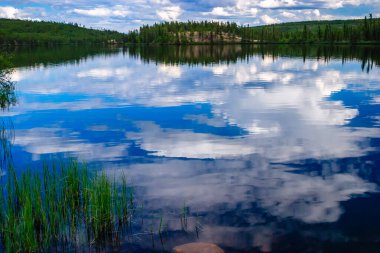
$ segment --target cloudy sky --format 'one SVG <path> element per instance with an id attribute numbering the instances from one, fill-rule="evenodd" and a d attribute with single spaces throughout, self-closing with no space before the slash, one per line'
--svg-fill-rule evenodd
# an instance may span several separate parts
<path id="1" fill-rule="evenodd" d="M 352 18 L 362 17 L 371 12 L 376 17 L 380 15 L 380 0 L 374 0 L 257 0 L 55 0 L 0 0 L 0 17 L 7 18 L 13 18 L 71 22 L 77 22 L 88 27 L 112 29 L 124 32 L 138 27 L 142 24 L 150 24 L 156 22 L 175 20 L 199 20 L 210 19 L 228 21 L 233 21 L 243 24 L 255 25 L 289 21 Z"/>

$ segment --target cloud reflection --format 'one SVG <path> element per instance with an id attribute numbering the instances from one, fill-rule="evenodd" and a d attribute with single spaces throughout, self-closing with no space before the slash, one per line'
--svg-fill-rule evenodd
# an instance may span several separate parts
<path id="1" fill-rule="evenodd" d="M 120 53 L 106 60 L 102 57 L 96 57 L 78 65 L 50 66 L 46 68 L 18 69 L 15 75 L 19 83 L 21 105 L 11 109 L 17 124 L 25 123 L 36 113 L 47 115 L 48 123 L 31 121 L 29 129 L 16 129 L 15 144 L 36 157 L 46 154 L 67 153 L 89 161 L 104 161 L 110 175 L 127 174 L 147 204 L 146 209 L 182 209 L 184 200 L 193 211 L 205 215 L 205 228 L 201 238 L 235 247 L 250 245 L 269 251 L 273 235 L 282 231 L 271 217 L 281 220 L 291 219 L 310 224 L 317 223 L 336 222 L 344 211 L 340 203 L 358 195 L 377 190 L 374 184 L 368 182 L 356 172 L 342 173 L 338 170 L 324 176 L 296 171 L 290 164 L 309 159 L 334 162 L 342 158 L 362 157 L 374 150 L 370 142 L 371 138 L 379 136 L 379 128 L 349 125 L 362 115 L 359 107 L 347 106 L 345 99 L 333 99 L 334 95 L 345 91 L 376 90 L 380 81 L 379 68 L 367 73 L 355 71 L 356 63 L 348 63 L 342 67 L 340 61 L 332 60 L 329 64 L 320 61 L 289 58 L 252 57 L 246 62 L 205 66 L 192 66 L 149 64 Z M 63 113 L 67 111 L 86 122 L 74 129 L 64 125 Z M 219 221 L 231 212 L 246 226 L 239 227 L 227 220 Z M 178 223 L 173 223 L 169 229 L 178 229 Z M 377 97 L 371 97 L 371 103 L 377 103 Z M 140 162 L 130 161 L 138 156 Z"/>
<path id="2" fill-rule="evenodd" d="M 262 158 L 253 156 L 242 158 L 238 160 L 177 160 L 157 161 L 153 164 L 138 164 L 129 166 L 127 170 L 115 168 L 106 170 L 112 178 L 120 178 L 120 175 L 126 173 L 133 179 L 132 183 L 142 190 L 141 195 L 148 210 L 160 210 L 165 213 L 170 214 L 174 210 L 181 210 L 185 202 L 190 208 L 191 215 L 201 214 L 204 228 L 201 234 L 201 240 L 212 241 L 221 245 L 240 248 L 259 247 L 270 247 L 273 238 L 269 235 L 285 233 L 284 229 L 275 224 L 272 217 L 276 217 L 278 222 L 294 219 L 310 224 L 317 223 L 336 222 L 344 211 L 340 205 L 342 201 L 349 200 L 353 196 L 376 190 L 376 186 L 353 174 L 333 174 L 325 177 L 305 175 L 294 173 L 290 167 L 272 165 Z M 169 230 L 180 230 L 179 222 L 169 222 Z M 236 219 L 245 225 L 239 228 Z M 165 218 L 176 220 L 176 215 Z M 223 219 L 220 224 L 214 220 Z"/>
<path id="3" fill-rule="evenodd" d="M 34 128 L 26 130 L 17 130 L 15 133 L 15 139 L 14 144 L 24 147 L 27 152 L 33 154 L 34 159 L 40 159 L 40 155 L 64 153 L 73 154 L 81 160 L 88 161 L 114 161 L 119 160 L 128 155 L 127 151 L 128 145 L 123 143 L 111 145 L 104 143 L 89 143 L 88 141 L 78 138 L 76 133 L 70 132 L 66 129 L 52 128 Z"/>

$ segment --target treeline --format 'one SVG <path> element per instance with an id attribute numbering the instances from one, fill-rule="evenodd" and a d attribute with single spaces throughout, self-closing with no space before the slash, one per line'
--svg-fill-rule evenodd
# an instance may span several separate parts
<path id="1" fill-rule="evenodd" d="M 250 43 L 346 43 L 354 44 L 363 43 L 380 43 L 380 18 L 374 18 L 371 13 L 367 19 L 355 20 L 315 21 L 288 23 L 254 27 L 237 25 L 233 22 L 202 21 L 174 22 L 157 23 L 153 25 L 145 25 L 138 29 L 125 34 L 114 31 L 90 29 L 73 23 L 64 23 L 7 19 L 0 19 L 0 45 L 46 45 L 69 44 L 114 44 L 123 43 L 146 44 L 207 44 Z"/>
<path id="2" fill-rule="evenodd" d="M 109 43 L 119 43 L 123 42 L 124 34 L 108 30 L 99 30 L 86 28 L 74 23 L 67 24 L 55 22 L 35 21 L 8 19 L 0 19 L 0 45 L 46 45 L 69 44 Z"/>
<path id="3" fill-rule="evenodd" d="M 253 41 L 265 43 L 347 43 L 351 44 L 364 43 L 380 43 L 380 19 L 374 19 L 371 13 L 368 18 L 366 17 L 360 20 L 346 20 L 324 21 L 316 21 L 304 22 L 288 23 L 250 28 L 248 27 L 242 27 L 243 39 L 245 41 Z"/>
<path id="4" fill-rule="evenodd" d="M 240 43 L 344 43 L 354 44 L 363 43 L 380 43 L 380 19 L 374 18 L 371 13 L 368 18 L 357 20 L 314 21 L 287 23 L 255 27 L 245 26 L 240 26 L 232 22 L 226 22 L 204 21 L 198 22 L 194 21 L 182 22 L 167 22 L 151 25 L 144 25 L 140 29 L 129 32 L 125 37 L 125 43 L 177 44 L 207 44 Z"/>
<path id="5" fill-rule="evenodd" d="M 169 22 L 157 23 L 153 25 L 145 25 L 136 30 L 129 32 L 125 38 L 125 42 L 134 43 L 145 43 L 168 44 L 180 44 L 203 43 L 237 42 L 241 41 L 239 35 L 241 32 L 241 28 L 236 23 L 226 22 L 226 23 L 211 21 L 202 21 L 200 22 L 192 21 L 186 22 Z"/>

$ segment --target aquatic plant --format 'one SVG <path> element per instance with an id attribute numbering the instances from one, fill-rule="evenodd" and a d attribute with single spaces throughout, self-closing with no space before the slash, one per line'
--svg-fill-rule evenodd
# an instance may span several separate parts
<path id="1" fill-rule="evenodd" d="M 187 208 L 185 201 L 181 210 L 180 217 L 182 230 L 186 231 L 188 226 L 188 206 Z"/>
<path id="2" fill-rule="evenodd" d="M 8 166 L 8 164 L 12 162 L 12 151 L 11 153 L 12 146 L 14 139 L 14 129 L 13 124 L 11 120 L 3 119 L 1 119 L 0 122 L 0 177 L 3 175 L 4 171 Z"/>
<path id="3" fill-rule="evenodd" d="M 74 161 L 64 163 L 45 165 L 42 175 L 28 170 L 18 177 L 13 166 L 9 167 L 6 182 L 0 184 L 0 222 L 2 226 L 0 232 L 2 244 L 7 252 L 37 252 L 61 249 L 92 247 L 102 247 L 110 243 L 114 243 L 122 237 L 123 227 L 127 227 L 130 220 L 131 209 L 134 203 L 133 194 L 127 184 L 124 176 L 122 186 L 110 181 L 104 173 L 90 173 L 85 164 Z"/>

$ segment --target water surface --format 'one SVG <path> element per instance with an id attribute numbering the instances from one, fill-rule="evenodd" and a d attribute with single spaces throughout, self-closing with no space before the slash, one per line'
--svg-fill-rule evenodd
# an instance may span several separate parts
<path id="1" fill-rule="evenodd" d="M 271 47 L 245 46 L 195 46 L 191 47 L 164 47 L 23 49 L 14 52 L 15 71 L 13 76 L 17 89 L 17 105 L 2 113 L 4 119 L 11 120 L 14 130 L 13 156 L 18 172 L 28 167 L 36 168 L 44 162 L 54 159 L 76 158 L 86 161 L 95 169 L 103 169 L 115 180 L 125 173 L 136 192 L 145 222 L 136 226 L 142 231 L 149 231 L 163 216 L 166 232 L 161 240 L 136 235 L 132 241 L 121 246 L 125 251 L 137 252 L 155 249 L 159 251 L 170 250 L 172 246 L 197 240 L 216 243 L 229 252 L 376 252 L 380 245 L 380 197 L 378 193 L 380 156 L 380 89 L 379 48 L 373 47 L 303 47 L 275 46 Z M 180 210 L 186 210 L 188 223 L 185 229 Z"/>

